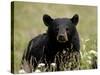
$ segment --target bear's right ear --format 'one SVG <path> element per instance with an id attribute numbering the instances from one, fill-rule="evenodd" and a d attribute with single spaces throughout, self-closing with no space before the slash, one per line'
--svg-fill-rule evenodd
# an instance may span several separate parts
<path id="1" fill-rule="evenodd" d="M 53 20 L 49 15 L 45 14 L 43 17 L 43 21 L 46 26 L 50 26 L 49 25 Z"/>

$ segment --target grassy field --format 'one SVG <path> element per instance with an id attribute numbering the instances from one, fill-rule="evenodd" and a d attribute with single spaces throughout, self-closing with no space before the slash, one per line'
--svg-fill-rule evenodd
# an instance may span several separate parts
<path id="1" fill-rule="evenodd" d="M 14 64 L 12 63 L 14 66 L 14 72 L 17 74 L 20 68 L 21 59 L 24 51 L 27 46 L 27 45 L 29 41 L 30 40 L 36 36 L 43 33 L 44 32 L 46 32 L 47 28 L 44 24 L 42 18 L 44 14 L 49 14 L 53 18 L 62 17 L 66 17 L 71 18 L 74 14 L 78 14 L 80 19 L 79 18 L 79 22 L 77 26 L 77 29 L 79 33 L 81 42 L 81 47 L 80 51 L 81 55 L 81 59 L 80 66 L 81 64 L 81 69 L 92 69 L 91 65 L 92 65 L 94 60 L 95 62 L 97 58 L 97 8 L 94 6 L 88 6 L 70 5 L 65 5 L 59 4 L 61 5 L 55 4 L 49 4 L 35 3 L 19 2 L 15 2 L 14 5 L 14 50 L 11 51 L 14 51 Z"/>

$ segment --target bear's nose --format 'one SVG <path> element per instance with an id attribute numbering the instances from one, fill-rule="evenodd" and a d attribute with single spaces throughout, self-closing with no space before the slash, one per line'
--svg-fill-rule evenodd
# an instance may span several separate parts
<path id="1" fill-rule="evenodd" d="M 66 40 L 64 36 L 65 35 L 59 35 L 57 40 L 60 42 L 65 42 Z"/>

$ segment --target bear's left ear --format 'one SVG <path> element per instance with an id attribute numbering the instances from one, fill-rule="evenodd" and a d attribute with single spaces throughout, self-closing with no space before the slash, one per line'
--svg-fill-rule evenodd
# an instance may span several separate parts
<path id="1" fill-rule="evenodd" d="M 49 26 L 53 20 L 49 15 L 45 14 L 43 17 L 43 21 L 46 26 Z"/>
<path id="2" fill-rule="evenodd" d="M 71 19 L 72 23 L 76 25 L 77 25 L 77 24 L 79 20 L 79 17 L 76 13 Z"/>

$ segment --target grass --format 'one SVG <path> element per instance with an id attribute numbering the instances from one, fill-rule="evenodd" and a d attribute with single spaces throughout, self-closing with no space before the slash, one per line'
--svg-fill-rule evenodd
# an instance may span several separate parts
<path id="1" fill-rule="evenodd" d="M 27 45 L 29 41 L 30 40 L 36 36 L 43 33 L 44 32 L 46 32 L 47 28 L 44 24 L 42 18 L 44 14 L 48 14 L 54 18 L 61 17 L 67 17 L 71 18 L 73 15 L 77 13 L 79 16 L 79 22 L 77 26 L 77 30 L 78 30 L 80 36 L 81 46 L 80 53 L 81 51 L 81 58 L 80 63 L 81 69 L 92 69 L 91 65 L 93 64 L 93 58 L 96 57 L 97 57 L 97 10 L 96 6 L 88 6 L 70 5 L 65 5 L 59 4 L 61 5 L 55 4 L 48 4 L 36 3 L 18 2 L 14 2 L 14 51 L 14 64 L 12 63 L 14 66 L 14 73 L 18 73 L 18 72 L 20 68 L 21 59 L 24 51 L 27 46 Z"/>

